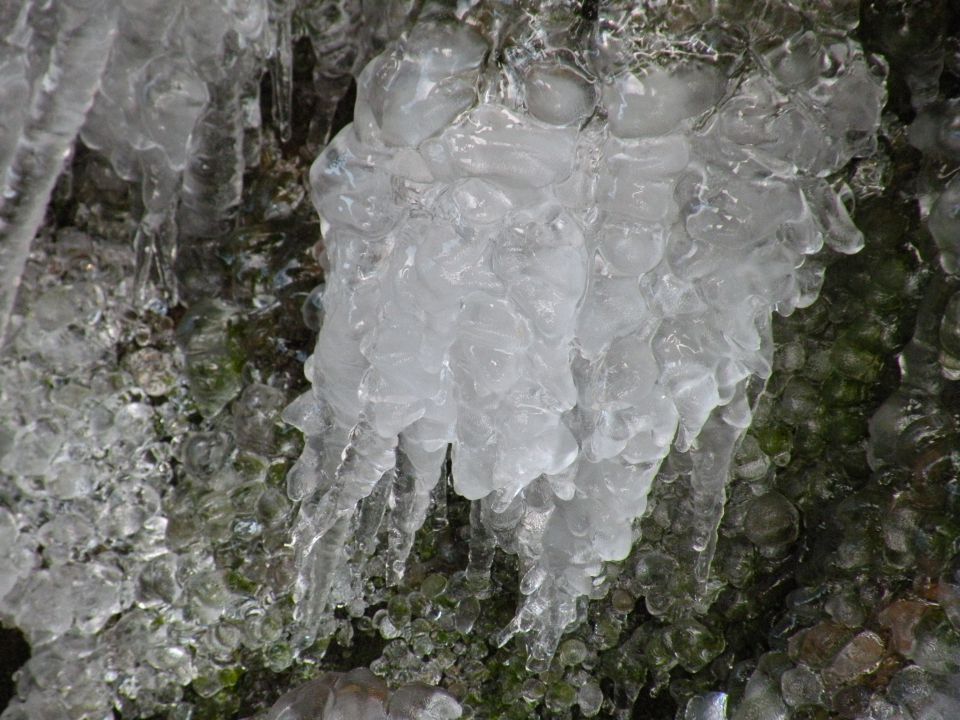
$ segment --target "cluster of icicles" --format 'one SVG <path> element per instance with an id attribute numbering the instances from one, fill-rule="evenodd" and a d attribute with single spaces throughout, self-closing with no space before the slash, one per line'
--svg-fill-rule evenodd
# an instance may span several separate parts
<path id="1" fill-rule="evenodd" d="M 288 479 L 291 495 L 302 502 L 295 534 L 298 570 L 296 594 L 301 621 L 311 628 L 353 585 L 346 557 L 358 543 L 368 553 L 385 515 L 389 572 L 398 579 L 450 450 L 454 489 L 477 504 L 478 531 L 520 558 L 522 604 L 502 639 L 524 632 L 533 658 L 549 658 L 584 598 L 597 595 L 604 564 L 627 556 L 653 480 L 670 451 L 688 452 L 697 525 L 692 533 L 706 573 L 720 520 L 731 455 L 751 419 L 748 385 L 772 370 L 771 316 L 813 303 L 819 291 L 823 267 L 809 259 L 826 244 L 838 252 L 855 253 L 863 244 L 840 195 L 824 178 L 873 148 L 883 97 L 882 68 L 873 67 L 855 43 L 802 31 L 760 56 L 752 68 L 731 79 L 706 61 L 616 65 L 603 49 L 497 53 L 479 28 L 440 16 L 426 20 L 368 64 L 359 77 L 355 118 L 318 158 L 311 171 L 312 196 L 322 221 L 327 268 L 323 326 L 306 372 L 314 387 L 285 413 L 308 437 L 305 451 Z"/>
<path id="2" fill-rule="evenodd" d="M 140 286 L 152 270 L 176 298 L 173 270 L 177 247 L 219 237 L 235 223 L 242 190 L 243 172 L 259 162 L 261 149 L 260 78 L 269 68 L 272 80 L 271 104 L 278 135 L 287 140 L 291 129 L 293 27 L 309 35 L 318 59 L 318 75 L 325 77 L 330 95 L 341 92 L 363 35 L 349 26 L 360 18 L 356 0 L 275 1 L 263 0 L 13 0 L 0 5 L 0 338 L 14 334 L 11 323 L 17 289 L 31 244 L 42 223 L 55 183 L 70 160 L 76 138 L 108 160 L 119 177 L 140 186 L 142 205 L 135 242 L 139 254 Z M 385 8 L 371 7 L 368 22 L 374 26 Z"/>

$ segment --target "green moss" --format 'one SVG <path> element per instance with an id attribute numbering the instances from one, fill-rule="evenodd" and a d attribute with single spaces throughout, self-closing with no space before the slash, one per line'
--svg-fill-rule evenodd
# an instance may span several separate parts
<path id="1" fill-rule="evenodd" d="M 852 333 L 843 335 L 834 343 L 830 354 L 832 365 L 836 372 L 847 378 L 864 383 L 872 383 L 878 380 L 884 359 L 878 354 L 860 344 Z"/>
<path id="2" fill-rule="evenodd" d="M 232 570 L 226 574 L 227 585 L 231 590 L 245 594 L 254 594 L 258 588 L 258 584 L 244 576 L 237 570 Z"/>
<path id="3" fill-rule="evenodd" d="M 873 387 L 869 384 L 836 374 L 827 378 L 822 387 L 822 398 L 826 405 L 833 407 L 847 407 L 864 403 L 870 397 Z"/>
<path id="4" fill-rule="evenodd" d="M 772 458 L 785 453 L 789 453 L 792 448 L 793 440 L 793 435 L 791 429 L 784 424 L 770 423 L 759 428 L 755 428 L 752 432 L 758 443 L 762 451 Z"/>

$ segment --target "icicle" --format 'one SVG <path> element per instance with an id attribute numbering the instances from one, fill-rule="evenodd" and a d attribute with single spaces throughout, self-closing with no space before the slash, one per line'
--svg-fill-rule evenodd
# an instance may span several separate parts
<path id="1" fill-rule="evenodd" d="M 363 499 L 360 504 L 360 510 L 356 517 L 355 526 L 351 534 L 353 544 L 355 548 L 354 556 L 356 560 L 355 567 L 363 567 L 367 559 L 373 555 L 377 545 L 378 536 L 389 501 L 391 489 L 396 480 L 396 470 L 384 474 L 369 496 Z"/>
<path id="2" fill-rule="evenodd" d="M 471 587 L 475 589 L 478 597 L 488 597 L 490 593 L 491 583 L 490 575 L 496 548 L 495 538 L 483 521 L 482 501 L 473 501 L 471 505 L 468 565 L 466 571 L 466 578 Z"/>
<path id="3" fill-rule="evenodd" d="M 401 471 L 397 474 L 394 492 L 395 506 L 391 515 L 387 564 L 388 582 L 396 584 L 402 580 L 406 562 L 412 548 L 416 533 L 425 521 L 431 502 L 431 495 L 441 478 L 441 467 L 447 448 L 431 452 L 423 450 L 421 446 L 404 438 L 401 444 L 402 454 Z"/>
<path id="4" fill-rule="evenodd" d="M 137 301 L 141 301 L 151 273 L 155 273 L 158 286 L 166 289 L 172 304 L 176 302 L 176 287 L 171 272 L 175 258 L 177 228 L 176 223 L 176 203 L 182 175 L 170 167 L 165 153 L 161 147 L 153 147 L 142 152 L 139 157 L 142 182 L 142 195 L 144 210 L 135 236 L 136 268 L 134 291 Z"/>
<path id="5" fill-rule="evenodd" d="M 741 383 L 729 405 L 715 410 L 700 435 L 698 447 L 692 453 L 692 466 L 691 479 L 694 522 L 693 533 L 693 548 L 698 554 L 694 569 L 699 593 L 702 599 L 706 594 L 710 568 L 716 549 L 717 537 L 726 499 L 726 485 L 729 478 L 733 455 L 749 423 L 750 413 L 746 401 L 746 383 Z"/>
<path id="6" fill-rule="evenodd" d="M 349 516 L 341 516 L 324 532 L 318 532 L 319 526 L 325 524 L 325 517 L 309 518 L 301 507 L 301 514 L 292 539 L 297 550 L 297 562 L 298 574 L 294 584 L 293 596 L 295 601 L 294 619 L 298 621 L 307 634 L 312 635 L 320 625 L 327 611 L 327 601 L 337 572 L 345 558 L 345 548 L 350 520 Z"/>
<path id="7" fill-rule="evenodd" d="M 210 99 L 194 128 L 188 153 L 188 164 L 184 172 L 178 221 L 182 235 L 187 238 L 203 238 L 216 237 L 232 227 L 241 198 L 244 167 L 243 142 L 244 138 L 243 117 L 241 110 L 241 82 L 243 58 L 238 56 L 236 35 L 230 33 L 225 37 L 227 63 L 234 63 L 221 80 L 208 84 Z"/>
<path id="8" fill-rule="evenodd" d="M 241 98 L 244 57 L 237 47 L 238 37 L 231 31 L 224 38 L 224 62 L 227 68 L 223 77 L 208 83 L 209 101 L 197 120 L 187 150 L 187 163 L 183 175 L 177 219 L 179 234 L 174 248 L 177 290 L 188 301 L 195 297 L 204 297 L 217 291 L 210 284 L 210 275 L 203 269 L 221 245 L 223 236 L 231 231 L 235 225 L 242 194 L 244 166 L 244 131 Z"/>
<path id="9" fill-rule="evenodd" d="M 17 140 L 20 136 L 24 119 L 24 110 L 30 103 L 31 87 L 27 48 L 31 33 L 28 18 L 32 4 L 28 2 L 7 17 L 0 13 L 0 177 L 5 173 L 16 148 Z"/>
<path id="10" fill-rule="evenodd" d="M 337 469 L 334 490 L 338 513 L 352 513 L 357 502 L 368 496 L 382 476 L 396 466 L 396 452 L 398 437 L 384 438 L 377 433 L 364 418 L 351 430 L 348 443 L 342 454 L 340 464 Z"/>
<path id="11" fill-rule="evenodd" d="M 292 123 L 293 54 L 291 22 L 293 9 L 292 4 L 283 0 L 272 0 L 271 5 L 272 23 L 275 29 L 275 46 L 270 62 L 270 70 L 272 93 L 272 117 L 282 142 L 287 142 L 291 139 Z"/>
<path id="12" fill-rule="evenodd" d="M 0 338 L 4 337 L 31 243 L 42 221 L 52 190 L 62 170 L 63 162 L 93 101 L 116 33 L 117 14 L 116 5 L 109 0 L 64 0 L 57 4 L 59 29 L 48 67 L 38 85 L 29 116 L 5 177 L 0 202 Z"/>
<path id="13" fill-rule="evenodd" d="M 319 491 L 302 502 L 293 536 L 298 574 L 294 587 L 294 598 L 297 604 L 296 618 L 308 633 L 315 631 L 323 617 L 334 586 L 341 574 L 348 551 L 351 528 L 356 527 L 357 503 L 370 497 L 379 484 L 386 484 L 383 477 L 395 468 L 397 439 L 380 437 L 364 418 L 351 430 L 331 485 L 321 482 Z M 373 502 L 368 525 L 372 524 L 375 514 Z M 331 439 L 340 434 L 332 430 Z M 327 447 L 333 447 L 333 443 L 325 443 Z"/>
<path id="14" fill-rule="evenodd" d="M 451 453 L 451 447 L 448 445 L 441 468 L 441 480 L 434 486 L 431 496 L 431 502 L 433 510 L 431 514 L 431 526 L 434 531 L 441 531 L 449 527 L 448 506 L 448 488 L 452 486 Z"/>
<path id="15" fill-rule="evenodd" d="M 245 79 L 242 88 L 240 102 L 243 114 L 244 136 L 243 154 L 245 168 L 249 169 L 258 167 L 261 159 L 262 145 L 262 118 L 260 110 L 261 99 L 259 77 L 254 74 Z"/>
<path id="16" fill-rule="evenodd" d="M 171 303 L 177 302 L 175 285 L 167 272 L 173 265 L 176 231 L 174 213 L 169 209 L 164 212 L 145 212 L 138 226 L 134 239 L 134 245 L 136 261 L 136 270 L 134 284 L 134 295 L 137 303 L 143 303 L 151 272 L 155 272 L 157 276 L 157 285 L 166 289 Z"/>

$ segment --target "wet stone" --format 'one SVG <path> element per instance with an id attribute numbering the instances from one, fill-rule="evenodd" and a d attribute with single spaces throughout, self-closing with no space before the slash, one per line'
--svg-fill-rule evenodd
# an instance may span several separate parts
<path id="1" fill-rule="evenodd" d="M 846 643 L 851 636 L 850 630 L 834 622 L 824 621 L 789 638 L 789 651 L 792 658 L 815 668 L 819 668 L 827 665 Z"/>
<path id="2" fill-rule="evenodd" d="M 795 542 L 799 531 L 799 514 L 796 508 L 786 497 L 776 492 L 769 492 L 754 499 L 749 506 L 744 522 L 744 531 L 748 538 L 761 549 L 774 549 Z"/>
<path id="3" fill-rule="evenodd" d="M 823 672 L 824 677 L 827 682 L 834 685 L 848 683 L 874 671 L 878 668 L 886 650 L 883 640 L 875 633 L 867 631 L 859 634 L 841 649 L 832 662 Z"/>
<path id="4" fill-rule="evenodd" d="M 824 690 L 823 685 L 818 674 L 802 666 L 785 671 L 781 677 L 781 689 L 784 701 L 793 708 L 819 704 L 823 701 Z"/>

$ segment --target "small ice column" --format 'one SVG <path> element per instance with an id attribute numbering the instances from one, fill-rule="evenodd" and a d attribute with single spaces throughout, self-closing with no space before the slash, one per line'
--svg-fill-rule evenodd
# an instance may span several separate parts
<path id="1" fill-rule="evenodd" d="M 31 243 L 41 223 L 51 194 L 78 132 L 97 92 L 116 32 L 117 13 L 116 4 L 110 0 L 65 0 L 56 4 L 57 33 L 47 69 L 37 83 L 28 117 L 5 174 L 0 202 L 0 344 L 4 338 Z"/>
<path id="2" fill-rule="evenodd" d="M 707 61 L 623 67 L 601 84 L 587 52 L 554 54 L 514 47 L 501 69 L 486 62 L 491 44 L 473 27 L 436 17 L 422 21 L 360 73 L 354 123 L 337 136 L 312 167 L 311 184 L 326 246 L 325 321 L 307 370 L 314 389 L 291 416 L 308 434 L 308 448 L 293 476 L 303 502 L 297 537 L 300 615 L 320 618 L 337 570 L 331 560 L 359 503 L 393 467 L 398 447 L 416 481 L 395 484 L 393 535 L 407 537 L 419 525 L 449 444 L 456 492 L 482 504 L 474 518 L 521 560 L 523 604 L 503 639 L 518 631 L 530 634 L 533 659 L 549 658 L 582 598 L 594 596 L 604 563 L 627 557 L 660 464 L 672 450 L 691 454 L 698 579 L 705 582 L 719 525 L 732 452 L 751 420 L 750 380 L 769 376 L 772 361 L 771 316 L 814 302 L 823 274 L 808 258 L 826 244 L 841 252 L 856 252 L 863 240 L 825 176 L 872 149 L 883 96 L 882 83 L 855 45 L 798 34 L 788 55 L 771 50 L 757 69 L 729 81 Z M 392 541 L 391 569 L 398 577 L 409 540 Z M 318 406 L 328 418 L 317 434 L 307 430 Z"/>
<path id="3" fill-rule="evenodd" d="M 231 227 L 236 215 L 242 191 L 243 161 L 243 128 L 240 107 L 240 82 L 237 68 L 231 68 L 226 77 L 218 82 L 209 84 L 210 100 L 193 129 L 188 150 L 189 159 L 184 172 L 178 223 L 181 233 L 188 239 L 218 236 Z M 241 61 L 234 56 L 231 61 L 236 65 L 242 65 Z"/>
<path id="4" fill-rule="evenodd" d="M 272 0 L 270 4 L 271 23 L 274 34 L 273 54 L 270 60 L 270 70 L 272 85 L 272 103 L 274 123 L 279 132 L 280 139 L 284 142 L 290 141 L 291 131 L 293 96 L 293 42 L 291 25 L 294 6 L 293 0 Z"/>

